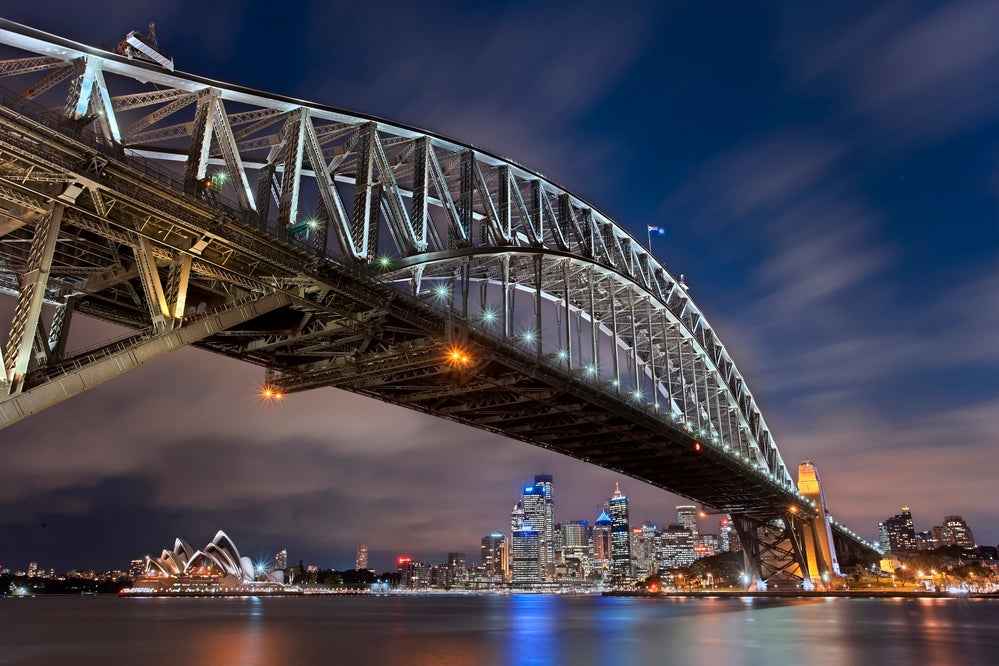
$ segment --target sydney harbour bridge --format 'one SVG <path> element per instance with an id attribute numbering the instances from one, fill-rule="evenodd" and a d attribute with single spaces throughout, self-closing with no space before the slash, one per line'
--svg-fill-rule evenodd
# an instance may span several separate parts
<path id="1" fill-rule="evenodd" d="M 321 387 L 337 387 L 537 445 L 618 472 L 691 499 L 713 512 L 730 514 L 757 584 L 795 579 L 809 588 L 845 565 L 874 556 L 871 546 L 828 516 L 814 467 L 803 463 L 797 482 L 787 468 L 748 385 L 684 285 L 612 219 L 540 174 L 505 158 L 415 128 L 176 72 L 151 34 L 132 33 L 111 53 L 0 19 L 0 270 L 0 290 L 16 298 L 0 372 L 0 428 L 9 425 L 187 344 L 261 366 L 269 398 Z M 70 330 L 80 315 L 95 318 L 126 330 L 118 339 L 92 348 L 69 349 Z"/>

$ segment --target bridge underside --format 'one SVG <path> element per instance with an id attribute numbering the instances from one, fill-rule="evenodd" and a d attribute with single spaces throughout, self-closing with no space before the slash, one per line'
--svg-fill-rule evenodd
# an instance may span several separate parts
<path id="1" fill-rule="evenodd" d="M 17 298 L 0 375 L 0 428 L 186 344 L 262 366 L 270 392 L 291 393 L 322 387 L 340 388 L 496 433 L 612 469 L 732 515 L 760 580 L 808 576 L 802 540 L 816 505 L 797 492 L 748 387 L 685 289 L 621 229 L 567 193 L 520 167 L 441 139 L 336 112 L 211 87 L 199 80 L 137 67 L 113 55 L 81 54 L 64 44 L 44 52 L 71 54 L 0 61 L 0 74 L 50 72 L 18 95 L 0 89 L 0 290 Z M 78 313 L 124 327 L 124 336 L 95 348 L 69 349 L 72 320 Z M 161 86 L 157 90 L 110 96 L 101 68 Z M 68 98 L 57 113 L 29 101 L 63 80 L 72 81 Z M 301 218 L 307 176 L 314 179 L 316 215 Z M 186 108 L 195 113 L 187 122 L 156 128 L 156 124 Z M 834 530 L 838 547 L 861 542 L 844 529 Z M 222 98 L 246 107 L 228 114 Z M 256 197 L 246 174 L 257 169 Z M 0 31 L 22 47 L 32 41 Z"/>

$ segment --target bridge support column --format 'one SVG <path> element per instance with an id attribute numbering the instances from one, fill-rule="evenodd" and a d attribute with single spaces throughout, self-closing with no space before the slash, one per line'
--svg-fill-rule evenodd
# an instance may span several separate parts
<path id="1" fill-rule="evenodd" d="M 768 520 L 737 514 L 732 515 L 733 523 L 743 548 L 747 576 L 760 589 L 778 587 L 782 584 L 795 587 L 800 584 L 806 589 L 815 589 L 809 574 L 801 542 L 802 527 L 800 519 L 789 513 L 781 517 Z"/>
<path id="2" fill-rule="evenodd" d="M 31 351 L 40 322 L 41 310 L 65 206 L 58 202 L 53 205 L 51 212 L 37 222 L 35 232 L 29 252 L 27 271 L 24 276 L 15 309 L 6 349 L 6 382 L 9 394 L 14 395 L 20 392 L 31 358 Z"/>
<path id="3" fill-rule="evenodd" d="M 839 565 L 831 530 L 827 517 L 826 506 L 817 468 L 808 459 L 800 464 L 798 472 L 798 491 L 815 505 L 814 513 L 811 520 L 803 520 L 803 535 L 810 575 L 817 580 L 824 580 L 833 575 L 840 575 Z"/>

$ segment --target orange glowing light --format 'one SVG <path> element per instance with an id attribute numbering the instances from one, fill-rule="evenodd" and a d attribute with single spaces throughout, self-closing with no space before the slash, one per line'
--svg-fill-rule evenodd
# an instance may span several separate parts
<path id="1" fill-rule="evenodd" d="M 448 356 L 449 361 L 453 364 L 466 365 L 470 363 L 470 358 L 465 351 L 456 347 L 449 350 Z"/>
<path id="2" fill-rule="evenodd" d="M 699 442 L 695 442 L 695 451 L 700 451 L 701 449 L 701 445 Z"/>

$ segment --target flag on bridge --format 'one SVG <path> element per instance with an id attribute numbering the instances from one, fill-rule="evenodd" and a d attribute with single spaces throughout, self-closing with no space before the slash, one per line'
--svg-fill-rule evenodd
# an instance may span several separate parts
<path id="1" fill-rule="evenodd" d="M 647 229 L 650 236 L 657 236 L 661 237 L 666 235 L 666 230 L 661 227 L 649 225 Z"/>

